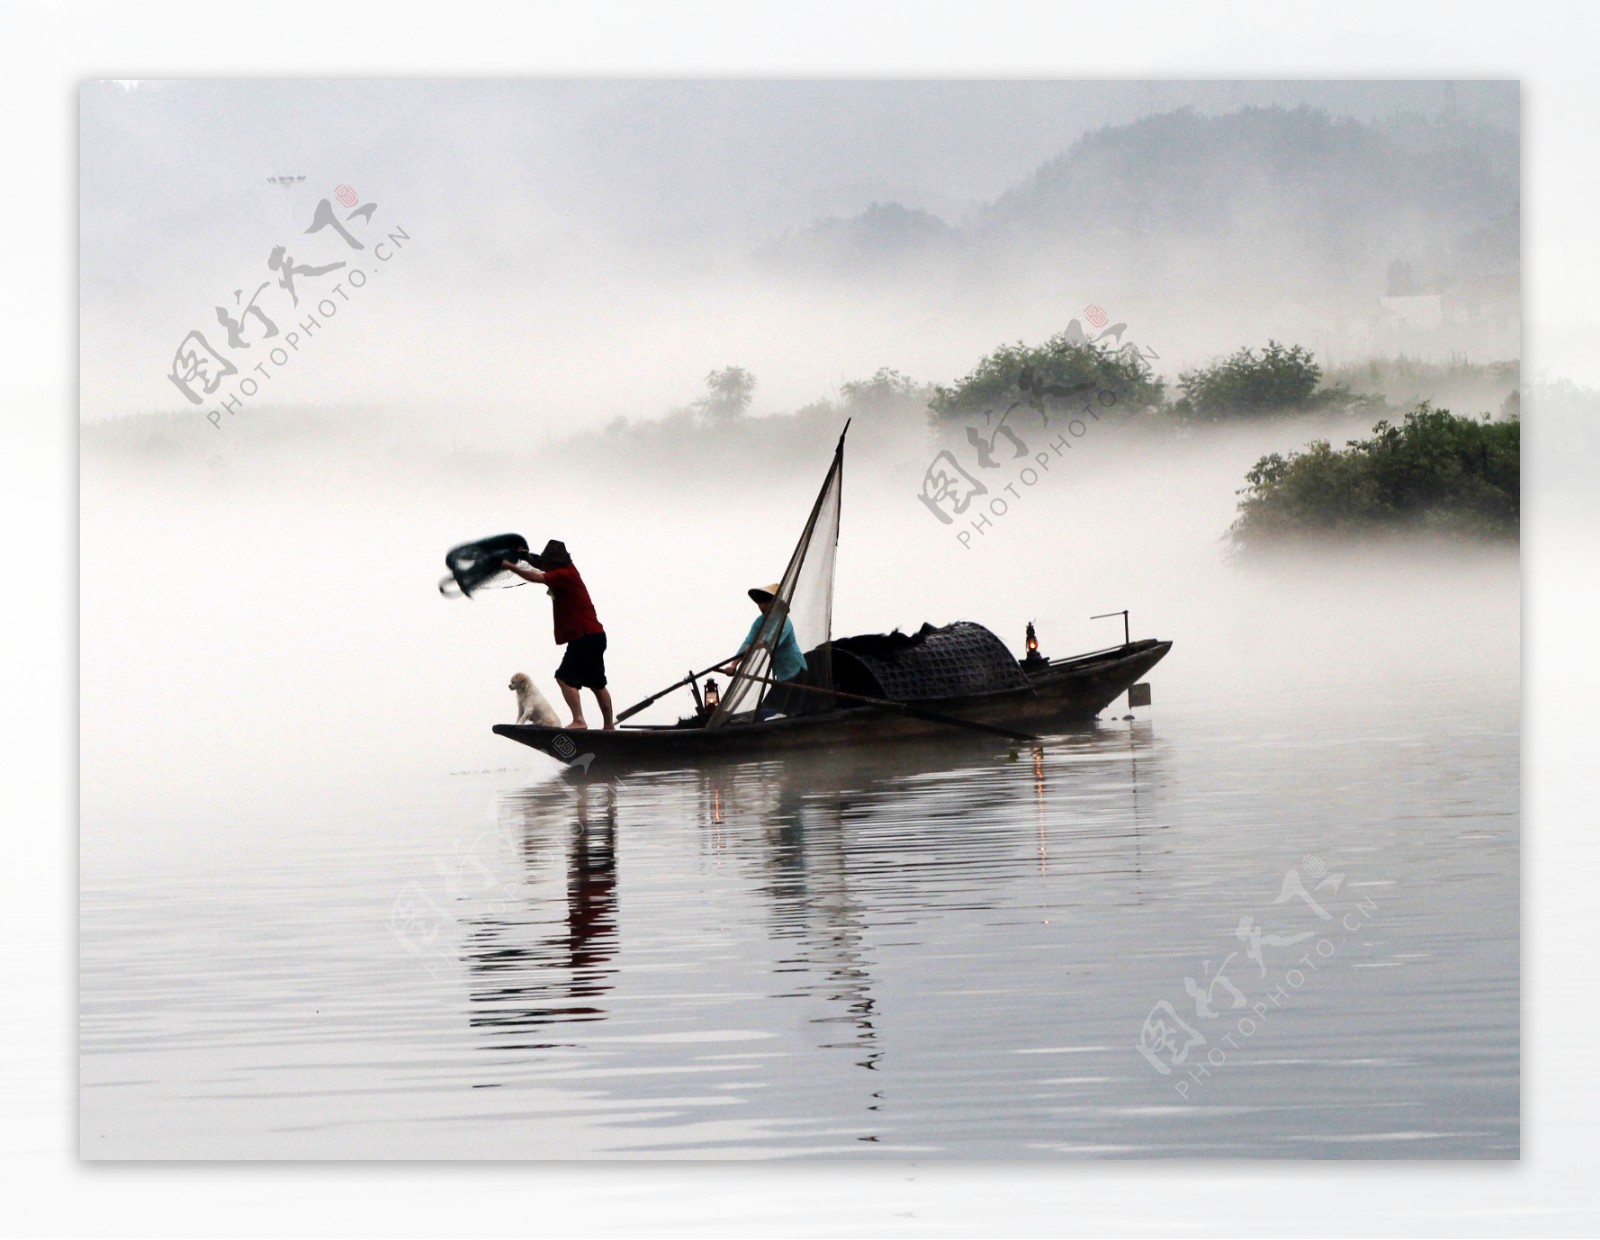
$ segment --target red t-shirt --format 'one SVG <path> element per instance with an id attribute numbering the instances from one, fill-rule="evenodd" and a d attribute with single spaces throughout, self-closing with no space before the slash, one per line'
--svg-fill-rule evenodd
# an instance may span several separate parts
<path id="1" fill-rule="evenodd" d="M 575 567 L 569 566 L 544 571 L 544 582 L 552 594 L 555 643 L 563 645 L 587 635 L 603 632 L 585 585 Z"/>

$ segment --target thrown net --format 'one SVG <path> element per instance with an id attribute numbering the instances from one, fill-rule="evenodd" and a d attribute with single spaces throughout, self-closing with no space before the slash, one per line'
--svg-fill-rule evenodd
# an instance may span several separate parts
<path id="1" fill-rule="evenodd" d="M 786 620 L 793 624 L 800 649 L 806 652 L 807 667 L 803 678 L 806 684 L 832 686 L 829 649 L 834 573 L 841 509 L 843 432 L 832 462 L 763 624 L 741 659 L 730 683 L 707 727 L 721 727 L 743 711 L 753 721 L 770 686 L 766 682 L 772 678 L 772 648 L 776 646 Z M 828 703 L 826 694 L 786 694 L 794 709 L 815 709 Z"/>
<path id="2" fill-rule="evenodd" d="M 476 590 L 523 584 L 523 579 L 502 568 L 502 562 L 528 550 L 528 544 L 522 535 L 512 533 L 499 535 L 454 547 L 446 554 L 445 561 L 451 573 L 440 581 L 439 590 L 447 597 L 470 597 Z"/>

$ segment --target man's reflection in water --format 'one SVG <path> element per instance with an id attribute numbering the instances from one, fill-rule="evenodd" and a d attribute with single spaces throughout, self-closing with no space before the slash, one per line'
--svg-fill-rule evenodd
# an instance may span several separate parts
<path id="1" fill-rule="evenodd" d="M 584 783 L 575 788 L 576 812 L 568 850 L 567 889 L 568 952 L 573 995 L 589 997 L 610 991 L 615 970 L 610 964 L 617 950 L 616 859 L 617 806 L 615 785 L 607 783 L 596 789 Z M 590 823 L 590 797 L 599 801 L 597 822 Z"/>
<path id="2" fill-rule="evenodd" d="M 522 1033 L 558 1023 L 602 1020 L 606 1012 L 592 1002 L 613 989 L 618 936 L 616 893 L 617 802 L 615 785 L 582 783 L 558 785 L 512 803 L 523 828 L 523 854 L 530 885 L 538 881 L 540 843 L 552 841 L 553 832 L 571 812 L 565 850 L 566 900 L 564 920 L 550 933 L 550 921 L 532 922 L 524 918 L 542 905 L 518 908 L 521 918 L 481 918 L 468 938 L 467 961 L 473 977 L 472 1026 L 502 1035 L 494 1044 L 505 1049 L 530 1048 L 549 1044 L 519 1040 Z"/>

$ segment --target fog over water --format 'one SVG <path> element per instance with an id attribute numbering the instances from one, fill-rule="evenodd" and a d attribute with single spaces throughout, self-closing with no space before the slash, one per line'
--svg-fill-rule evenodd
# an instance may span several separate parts
<path id="1" fill-rule="evenodd" d="M 1240 557 L 1227 539 L 1246 472 L 1264 454 L 1367 434 L 1374 419 L 1333 414 L 1185 429 L 1112 411 L 1074 437 L 1028 431 L 1034 480 L 1010 471 L 1005 505 L 943 524 L 918 497 L 940 441 L 916 410 L 852 406 L 834 608 L 836 636 L 973 619 L 1019 650 L 1029 620 L 1052 658 L 1120 643 L 1123 607 L 1133 635 L 1175 643 L 1149 677 L 1154 703 L 1019 751 L 978 738 L 821 760 L 728 763 L 585 783 L 488 730 L 516 714 L 507 679 L 524 671 L 556 702 L 549 599 L 533 585 L 447 600 L 436 589 L 449 546 L 504 531 L 568 543 L 608 633 L 607 668 L 619 708 L 736 649 L 754 613 L 744 591 L 780 576 L 847 414 L 839 386 L 893 366 L 919 382 L 954 382 L 1004 340 L 1041 341 L 1101 303 L 1164 374 L 1278 331 L 1335 364 L 1401 354 L 1515 362 L 1517 325 L 1490 312 L 1408 337 L 1375 336 L 1390 259 L 1371 239 L 1391 223 L 1438 242 L 1410 254 L 1420 278 L 1462 289 L 1500 260 L 1501 156 L 1516 149 L 1516 90 L 1463 82 L 1447 106 L 1436 84 L 836 85 L 239 85 L 84 87 L 83 447 L 81 485 L 82 1145 L 88 1156 L 1105 1155 L 1509 1157 L 1518 1147 L 1519 561 L 1516 544 L 1333 543 Z M 1182 229 L 1106 172 L 1121 223 L 1027 268 L 1048 204 L 1092 168 L 1137 168 L 1100 147 L 1041 172 L 1083 134 L 1190 105 L 1208 124 L 1245 106 L 1310 102 L 1361 126 L 1306 136 L 1372 168 L 1443 131 L 1469 206 L 1446 220 L 1430 199 L 1297 236 L 1292 220 L 1337 207 L 1291 176 L 1261 214 Z M 212 425 L 166 378 L 175 343 L 253 280 L 271 243 L 327 258 L 309 212 L 340 183 L 354 185 L 392 249 L 345 250 L 369 275 L 260 395 Z M 1135 1052 L 1146 1016 L 1247 941 L 1235 932 L 1247 913 L 1271 929 L 1298 915 L 1331 949 L 1306 990 L 1238 954 L 1232 974 L 1254 1005 L 1271 985 L 1298 995 L 1192 1097 Z M 756 375 L 752 411 L 719 426 L 660 422 L 727 364 Z M 1478 375 L 1448 398 L 1458 413 L 1500 413 L 1516 381 Z M 187 141 L 219 156 L 204 186 L 176 158 Z M 1280 901 L 1292 868 L 1333 912 Z M 1583 393 L 1546 391 L 1552 413 L 1578 423 Z M 640 717 L 668 723 L 690 707 L 684 691 Z M 886 223 L 873 202 L 939 216 Z M 1217 299 L 1232 254 L 1240 287 Z"/>
<path id="2" fill-rule="evenodd" d="M 655 473 L 599 455 L 542 471 L 537 452 L 488 461 L 345 445 L 184 467 L 87 461 L 83 491 L 84 686 L 113 682 L 159 729 L 106 728 L 104 752 L 91 748 L 98 729 L 85 711 L 85 779 L 161 779 L 162 754 L 181 755 L 173 793 L 228 770 L 292 764 L 301 782 L 357 753 L 427 755 L 455 770 L 509 755 L 483 728 L 510 715 L 509 673 L 528 671 L 555 700 L 548 599 L 532 586 L 446 601 L 435 590 L 448 546 L 502 529 L 568 542 L 611 637 L 607 663 L 618 698 L 631 701 L 735 649 L 753 613 L 743 591 L 780 575 L 833 447 L 821 441 L 782 475 L 711 452 L 696 466 Z M 940 524 L 917 498 L 933 445 L 913 431 L 895 453 L 848 460 L 835 604 L 836 634 L 976 619 L 1020 649 L 1023 624 L 1036 621 L 1046 653 L 1058 656 L 1120 642 L 1120 622 L 1088 617 L 1128 607 L 1134 634 L 1175 639 L 1177 649 L 1157 672 L 1158 702 L 1227 702 L 1230 709 L 1314 687 L 1489 665 L 1515 672 L 1518 594 L 1514 549 L 1333 550 L 1236 563 L 1225 538 L 1243 471 L 1263 452 L 1297 447 L 1316 427 L 1297 423 L 1218 432 L 1178 443 L 1097 425 L 978 532 Z M 671 720 L 686 694 L 642 718 Z"/>

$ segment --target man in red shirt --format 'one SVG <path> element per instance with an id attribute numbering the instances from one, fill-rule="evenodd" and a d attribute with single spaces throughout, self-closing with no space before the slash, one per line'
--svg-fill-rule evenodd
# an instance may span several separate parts
<path id="1" fill-rule="evenodd" d="M 606 634 L 597 617 L 585 585 L 563 543 L 552 539 L 538 556 L 525 551 L 520 557 L 533 567 L 505 560 L 502 566 L 529 581 L 546 585 L 553 602 L 554 640 L 567 649 L 554 676 L 572 717 L 571 729 L 587 728 L 582 709 L 581 689 L 593 690 L 601 709 L 604 729 L 614 729 L 613 709 L 604 666 Z"/>

